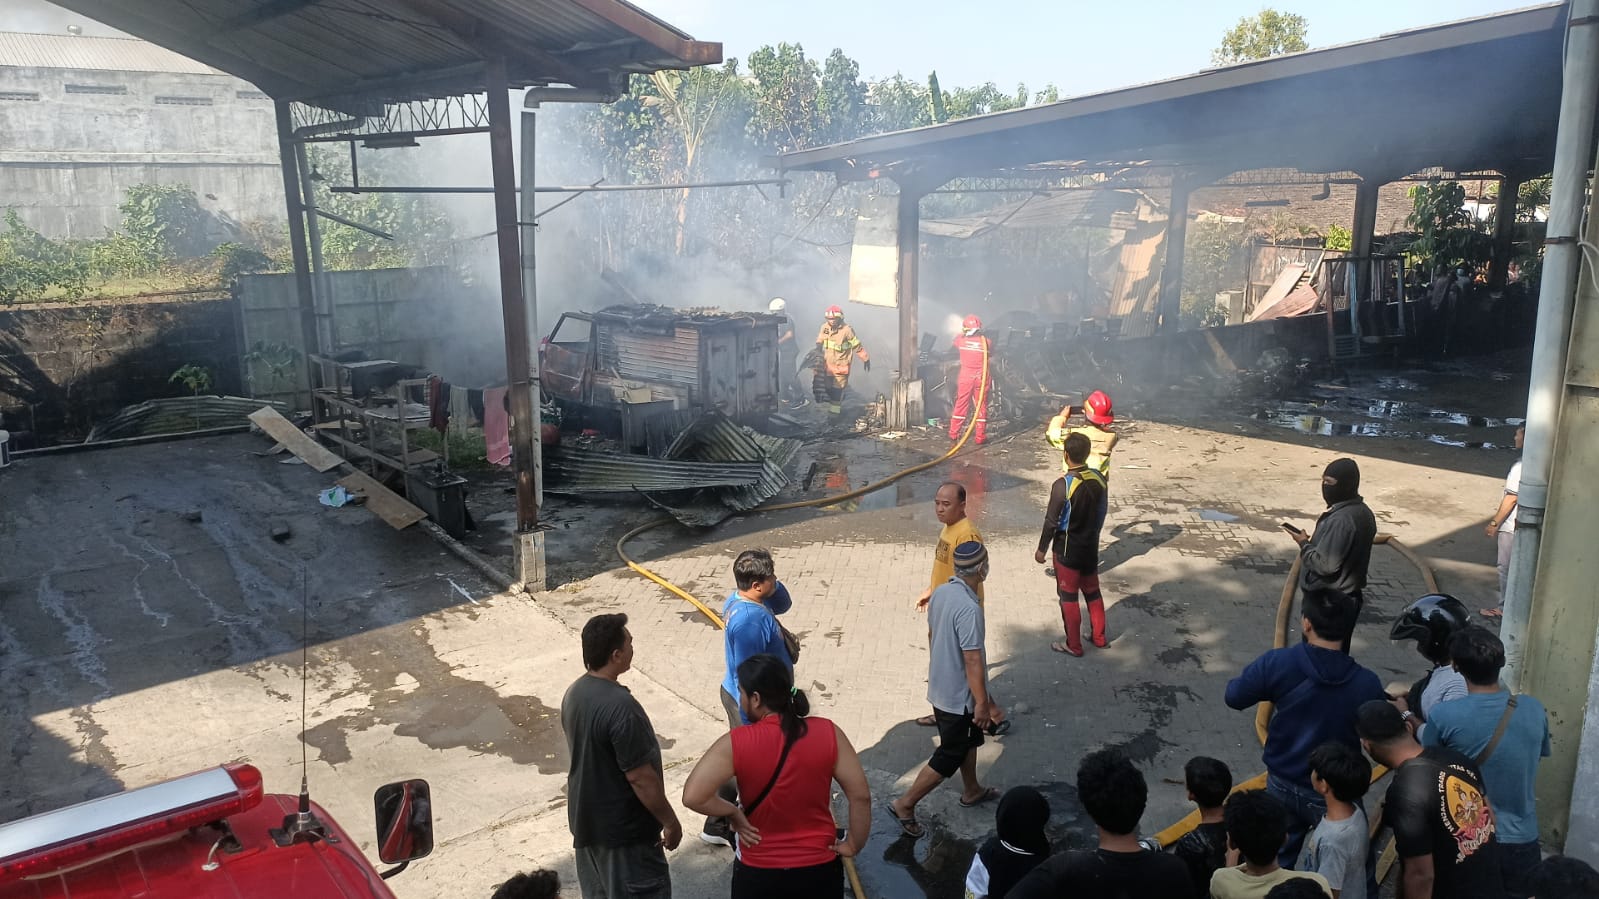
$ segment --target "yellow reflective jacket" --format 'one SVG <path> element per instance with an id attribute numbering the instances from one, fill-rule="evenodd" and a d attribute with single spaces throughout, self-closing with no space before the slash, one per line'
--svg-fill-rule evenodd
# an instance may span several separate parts
<path id="1" fill-rule="evenodd" d="M 825 366 L 830 373 L 847 377 L 852 368 L 852 356 L 857 356 L 864 362 L 869 360 L 869 356 L 850 325 L 846 324 L 835 330 L 830 329 L 824 321 L 816 341 L 821 347 Z"/>

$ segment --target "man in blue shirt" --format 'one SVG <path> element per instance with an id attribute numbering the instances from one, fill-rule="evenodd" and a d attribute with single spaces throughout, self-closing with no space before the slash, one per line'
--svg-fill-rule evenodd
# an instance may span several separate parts
<path id="1" fill-rule="evenodd" d="M 733 568 L 736 590 L 728 598 L 723 607 L 725 671 L 719 690 L 721 703 L 727 715 L 730 729 L 750 723 L 743 715 L 738 699 L 737 668 L 747 659 L 758 654 L 769 654 L 793 664 L 779 624 L 775 616 L 787 612 L 793 603 L 788 591 L 776 578 L 774 559 L 766 549 L 745 550 L 736 558 Z M 730 823 L 724 818 L 708 818 L 701 835 L 701 840 L 712 845 L 733 846 L 733 831 Z M 737 802 L 736 782 L 730 780 L 719 789 L 718 796 L 731 802 Z"/>
<path id="2" fill-rule="evenodd" d="M 1513 694 L 1499 684 L 1499 675 L 1506 659 L 1500 638 L 1483 628 L 1469 627 L 1455 634 L 1449 645 L 1454 666 L 1466 679 L 1468 696 L 1437 704 L 1421 735 L 1424 747 L 1445 746 L 1473 759 L 1482 773 L 1487 798 L 1497 818 L 1501 870 L 1506 896 L 1528 896 L 1527 874 L 1541 859 L 1534 787 L 1539 761 L 1552 753 L 1546 711 L 1537 698 Z"/>
<path id="3" fill-rule="evenodd" d="M 1226 685 L 1225 702 L 1232 709 L 1243 710 L 1262 702 L 1272 702 L 1275 710 L 1269 724 L 1262 757 L 1268 774 L 1266 791 L 1281 802 L 1289 813 L 1287 839 L 1279 853 L 1279 865 L 1290 868 L 1297 860 L 1306 832 L 1326 815 L 1326 802 L 1312 787 L 1309 761 L 1312 750 L 1330 740 L 1352 747 L 1359 746 L 1355 728 L 1356 710 L 1367 700 L 1387 700 L 1378 676 L 1353 661 L 1341 648 L 1356 623 L 1357 608 L 1352 599 L 1336 591 L 1313 589 L 1304 593 L 1301 624 L 1305 642 L 1265 652 Z"/>

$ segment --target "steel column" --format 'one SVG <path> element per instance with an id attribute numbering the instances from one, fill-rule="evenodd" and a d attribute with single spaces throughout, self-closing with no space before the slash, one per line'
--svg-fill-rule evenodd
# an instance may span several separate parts
<path id="1" fill-rule="evenodd" d="M 1160 283 L 1158 329 L 1159 333 L 1174 333 L 1180 329 L 1180 310 L 1189 199 L 1195 183 L 1181 177 L 1175 177 L 1171 185 L 1169 211 L 1165 237 L 1165 252 Z"/>
<path id="2" fill-rule="evenodd" d="M 1353 219 L 1351 226 L 1351 256 L 1360 259 L 1372 256 L 1377 214 L 1378 195 L 1382 182 L 1378 177 L 1363 177 L 1356 185 Z M 1370 283 L 1369 276 L 1361 282 L 1363 286 Z"/>
<path id="3" fill-rule="evenodd" d="M 532 357 L 522 281 L 515 168 L 505 60 L 491 59 L 486 68 L 485 88 L 490 124 L 490 150 L 497 235 L 498 258 L 510 404 L 512 464 L 516 480 L 517 525 L 515 538 L 516 558 L 512 580 L 542 590 L 543 564 L 540 541 L 536 539 L 539 511 L 537 496 L 535 463 L 536 425 L 531 390 Z"/>
<path id="4" fill-rule="evenodd" d="M 920 248 L 919 205 L 923 194 L 901 182 L 899 189 L 897 225 L 898 270 L 896 279 L 897 291 L 899 343 L 898 352 L 898 370 L 902 380 L 911 381 L 917 378 L 920 336 L 919 327 L 919 252 Z"/>
<path id="5" fill-rule="evenodd" d="M 1507 283 L 1508 267 L 1513 251 L 1513 239 L 1519 189 L 1523 181 L 1523 176 L 1506 171 L 1499 184 L 1495 208 L 1488 290 L 1493 293 L 1501 292 Z"/>
<path id="6" fill-rule="evenodd" d="M 537 212 L 535 208 L 536 116 L 535 107 L 525 101 L 521 116 L 520 177 L 520 225 L 522 285 L 525 300 L 528 344 L 536 349 L 540 344 L 542 334 L 538 323 L 537 306 L 536 258 L 535 252 Z M 537 504 L 542 505 L 543 495 L 541 421 L 542 408 L 540 360 L 536 351 L 530 356 L 531 370 L 530 397 L 534 435 L 533 452 Z"/>
<path id="7" fill-rule="evenodd" d="M 298 170 L 302 203 L 313 285 L 313 306 L 317 309 L 319 344 L 332 352 L 336 351 L 337 345 L 333 317 L 333 303 L 325 268 L 318 210 L 316 203 L 307 150 L 303 141 L 296 141 L 294 148 Z"/>
<path id="8" fill-rule="evenodd" d="M 309 265 L 303 204 L 301 200 L 292 116 L 289 100 L 276 100 L 275 107 L 281 167 L 289 230 L 289 240 L 299 308 L 308 405 L 315 411 L 316 403 L 310 400 L 310 392 L 315 386 L 311 356 L 324 352 L 319 342 L 319 334 L 312 281 Z"/>

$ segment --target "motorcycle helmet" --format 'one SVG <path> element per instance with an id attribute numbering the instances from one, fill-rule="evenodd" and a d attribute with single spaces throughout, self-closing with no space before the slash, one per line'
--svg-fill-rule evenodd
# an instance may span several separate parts
<path id="1" fill-rule="evenodd" d="M 1421 654 L 1436 665 L 1444 663 L 1448 658 L 1448 644 L 1453 635 L 1471 624 L 1470 614 L 1464 604 L 1452 596 L 1440 593 L 1422 596 L 1404 609 L 1391 627 L 1390 640 L 1414 640 Z"/>
<path id="2" fill-rule="evenodd" d="M 1103 391 L 1095 390 L 1084 400 L 1084 414 L 1088 421 L 1094 424 L 1100 425 L 1111 424 L 1114 420 L 1114 416 L 1111 398 Z"/>

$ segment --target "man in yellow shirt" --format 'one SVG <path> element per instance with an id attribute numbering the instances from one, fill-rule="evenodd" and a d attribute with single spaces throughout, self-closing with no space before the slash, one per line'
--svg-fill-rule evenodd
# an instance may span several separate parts
<path id="1" fill-rule="evenodd" d="M 955 575 L 953 558 L 954 548 L 966 542 L 984 543 L 983 537 L 966 513 L 967 490 L 960 482 L 948 481 L 940 485 L 934 497 L 935 514 L 942 526 L 935 551 L 929 586 L 918 597 L 915 608 L 925 612 L 934 589 L 946 583 Z M 931 714 L 917 720 L 922 726 L 936 726 L 936 721 Z M 983 585 L 979 582 L 974 589 L 980 608 L 984 600 Z"/>

